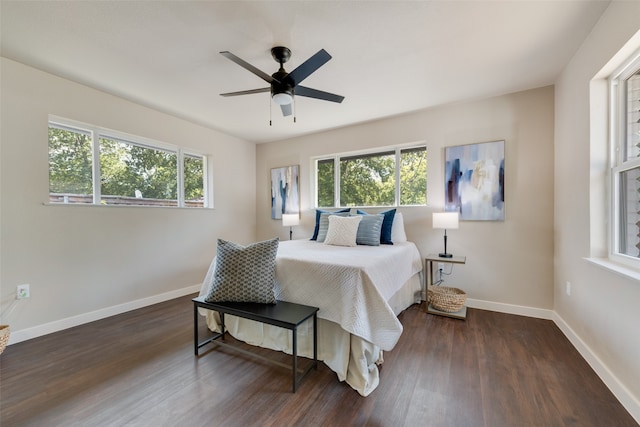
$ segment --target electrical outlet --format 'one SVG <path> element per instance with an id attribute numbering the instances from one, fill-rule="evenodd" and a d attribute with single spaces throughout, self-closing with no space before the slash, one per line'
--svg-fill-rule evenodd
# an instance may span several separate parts
<path id="1" fill-rule="evenodd" d="M 28 284 L 17 285 L 16 299 L 25 299 L 30 298 L 30 285 Z"/>
<path id="2" fill-rule="evenodd" d="M 570 296 L 571 294 L 571 282 L 567 281 L 566 282 L 566 289 L 565 289 L 567 296 Z"/>
<path id="3" fill-rule="evenodd" d="M 439 262 L 438 265 L 438 270 L 443 271 L 444 269 L 444 263 Z"/>

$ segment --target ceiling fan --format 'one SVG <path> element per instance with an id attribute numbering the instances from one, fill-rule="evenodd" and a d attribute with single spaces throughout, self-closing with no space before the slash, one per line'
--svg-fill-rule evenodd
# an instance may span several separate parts
<path id="1" fill-rule="evenodd" d="M 292 102 L 295 95 L 307 97 L 339 103 L 345 98 L 342 96 L 300 85 L 302 81 L 331 59 L 331 57 L 323 48 L 289 73 L 282 67 L 291 57 L 291 50 L 281 46 L 277 46 L 270 49 L 273 59 L 280 64 L 279 70 L 271 75 L 267 74 L 228 51 L 219 52 L 224 56 L 269 83 L 271 87 L 220 94 L 225 97 L 267 92 L 271 91 L 271 96 L 274 102 L 280 106 L 284 116 L 292 115 Z"/>

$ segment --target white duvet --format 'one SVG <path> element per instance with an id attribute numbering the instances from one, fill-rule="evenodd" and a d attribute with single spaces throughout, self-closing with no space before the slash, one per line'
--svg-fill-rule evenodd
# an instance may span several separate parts
<path id="1" fill-rule="evenodd" d="M 314 241 L 295 240 L 280 242 L 278 251 L 276 273 L 276 298 L 287 301 L 319 307 L 318 317 L 332 321 L 340 325 L 343 329 L 376 345 L 385 350 L 391 350 L 397 342 L 403 329 L 388 301 L 404 284 L 410 277 L 422 270 L 421 258 L 415 244 L 407 242 L 377 247 L 366 246 L 346 247 L 325 245 Z"/>
<path id="2" fill-rule="evenodd" d="M 378 386 L 379 378 L 376 362 L 381 363 L 382 350 L 392 350 L 402 333 L 402 326 L 395 315 L 415 302 L 419 302 L 422 264 L 418 250 L 411 241 L 392 245 L 344 247 L 326 245 L 313 241 L 296 240 L 279 242 L 276 269 L 276 299 L 319 307 L 318 357 L 337 374 L 340 381 L 345 381 L 362 395 L 367 396 Z M 286 330 L 226 315 L 228 331 L 235 337 L 248 343 L 291 353 L 291 337 Z M 298 330 L 298 354 L 307 357 L 312 356 L 311 331 L 301 325 Z M 214 259 L 205 278 L 200 294 L 205 296 L 214 278 L 215 263 Z M 219 331 L 217 314 L 204 310 L 209 328 Z"/>

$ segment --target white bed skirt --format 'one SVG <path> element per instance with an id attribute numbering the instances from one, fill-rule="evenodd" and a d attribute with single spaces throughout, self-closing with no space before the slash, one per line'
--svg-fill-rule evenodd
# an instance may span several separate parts
<path id="1" fill-rule="evenodd" d="M 336 373 L 340 381 L 345 381 L 362 396 L 367 396 L 379 385 L 379 373 L 377 365 L 383 361 L 381 348 L 359 337 L 349 333 L 333 322 L 318 318 L 318 359 L 323 361 L 332 370 Z M 229 333 L 235 338 L 250 344 L 291 354 L 292 339 L 289 330 L 233 316 L 225 315 L 225 325 Z M 419 273 L 412 276 L 388 302 L 396 315 L 413 304 L 421 302 L 422 275 Z M 313 325 L 311 319 L 298 327 L 298 356 L 313 358 Z M 200 314 L 204 315 L 209 329 L 219 331 L 219 313 L 204 309 L 199 309 Z M 203 288 L 201 296 L 207 292 Z"/>

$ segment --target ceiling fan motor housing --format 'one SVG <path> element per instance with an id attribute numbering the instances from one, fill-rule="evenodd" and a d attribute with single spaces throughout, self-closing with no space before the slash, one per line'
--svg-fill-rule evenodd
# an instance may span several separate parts
<path id="1" fill-rule="evenodd" d="M 276 80 L 271 83 L 271 98 L 277 103 L 281 105 L 287 105 L 291 103 L 293 96 L 293 85 L 287 77 L 288 73 L 284 70 L 283 65 L 285 63 L 291 58 L 291 50 L 282 46 L 276 46 L 271 49 L 271 53 L 274 60 L 280 64 L 280 69 L 271 76 Z M 277 95 L 286 95 L 284 96 L 275 96 Z"/>
<path id="2" fill-rule="evenodd" d="M 271 83 L 271 95 L 274 100 L 278 103 L 282 105 L 274 96 L 280 94 L 286 94 L 292 98 L 294 94 L 293 85 L 290 80 L 286 78 L 288 74 L 281 66 L 280 70 L 271 75 L 276 80 Z M 291 102 L 290 98 L 289 101 L 284 103 L 287 104 Z M 284 99 L 284 97 L 280 99 Z"/>

